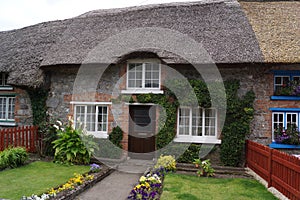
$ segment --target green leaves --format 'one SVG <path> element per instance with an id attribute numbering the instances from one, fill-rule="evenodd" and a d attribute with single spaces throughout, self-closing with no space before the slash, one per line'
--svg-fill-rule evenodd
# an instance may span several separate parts
<path id="1" fill-rule="evenodd" d="M 227 111 L 226 118 L 222 133 L 222 140 L 220 156 L 221 154 L 221 160 L 225 165 L 230 166 L 237 166 L 241 164 L 242 158 L 242 154 L 244 150 L 245 139 L 246 135 L 250 134 L 250 123 L 253 118 L 254 112 L 253 104 L 255 97 L 254 91 L 249 91 L 242 97 L 238 97 L 239 82 L 235 80 L 233 81 L 229 81 L 225 83 L 226 92 L 227 96 Z"/>
<path id="2" fill-rule="evenodd" d="M 120 148 L 122 148 L 121 142 L 123 138 L 123 133 L 122 129 L 118 126 L 116 127 L 114 127 L 112 131 L 109 135 L 109 140 L 115 145 Z"/>
<path id="3" fill-rule="evenodd" d="M 16 168 L 23 165 L 28 159 L 28 153 L 27 153 L 25 148 L 21 147 L 16 147 L 14 148 L 10 148 L 3 150 L 5 151 L 0 152 L 0 170 L 10 167 L 11 168 Z"/>
<path id="4" fill-rule="evenodd" d="M 54 146 L 53 147 L 55 150 L 54 161 L 57 162 L 61 163 L 78 164 L 88 164 L 90 160 L 91 156 L 94 151 L 94 149 L 98 148 L 97 144 L 93 141 L 94 137 L 91 135 L 86 134 L 83 130 L 79 129 L 80 130 L 74 129 L 72 128 L 71 124 L 69 124 L 63 129 L 58 130 L 58 139 L 52 142 Z M 66 131 L 61 131 L 64 130 Z"/>

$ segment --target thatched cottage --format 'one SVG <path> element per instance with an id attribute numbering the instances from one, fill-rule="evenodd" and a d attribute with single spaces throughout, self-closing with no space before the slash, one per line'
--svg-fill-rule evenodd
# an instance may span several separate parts
<path id="1" fill-rule="evenodd" d="M 134 152 L 148 152 L 156 149 L 155 135 L 161 111 L 150 103 L 139 103 L 133 100 L 139 94 L 165 94 L 164 85 L 166 79 L 172 79 L 174 72 L 188 79 L 205 79 L 204 75 L 200 73 L 197 67 L 207 70 L 215 68 L 223 80 L 238 79 L 240 83 L 239 95 L 243 95 L 246 91 L 253 90 L 255 94 L 254 107 L 254 117 L 252 121 L 250 139 L 269 145 L 274 140 L 273 131 L 280 126 L 285 127 L 289 124 L 300 124 L 300 97 L 275 93 L 291 81 L 300 81 L 300 9 L 300 2 L 280 2 L 276 1 L 258 2 L 227 0 L 206 0 L 197 2 L 154 5 L 106 10 L 95 10 L 70 19 L 42 23 L 16 30 L 0 32 L 0 127 L 6 127 L 32 124 L 33 110 L 28 92 L 43 88 L 49 90 L 46 102 L 48 113 L 54 118 L 66 119 L 70 116 L 84 124 L 88 132 L 92 133 L 97 137 L 106 138 L 115 126 L 120 125 L 124 133 L 122 144 L 124 149 Z M 186 106 L 178 108 L 174 136 L 174 141 L 183 142 L 220 144 L 222 141 L 218 108 L 195 108 Z M 122 104 L 116 103 L 115 94 L 132 95 Z"/>

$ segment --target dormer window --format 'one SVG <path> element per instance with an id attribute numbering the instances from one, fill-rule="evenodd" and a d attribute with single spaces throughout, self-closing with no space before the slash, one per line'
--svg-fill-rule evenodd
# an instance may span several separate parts
<path id="1" fill-rule="evenodd" d="M 127 90 L 122 92 L 127 93 L 163 93 L 160 89 L 161 81 L 161 65 L 159 61 L 155 60 L 132 60 L 128 62 L 127 67 L 127 87 L 126 85 Z"/>
<path id="2" fill-rule="evenodd" d="M 0 73 L 0 90 L 12 90 L 13 88 L 13 87 L 7 84 L 8 77 L 8 73 Z"/>
<path id="3" fill-rule="evenodd" d="M 298 92 L 296 91 L 298 87 L 299 85 L 300 87 L 300 71 L 292 70 L 286 70 L 288 71 L 281 70 L 277 70 L 279 71 L 274 71 L 274 95 L 279 96 L 299 96 Z"/>

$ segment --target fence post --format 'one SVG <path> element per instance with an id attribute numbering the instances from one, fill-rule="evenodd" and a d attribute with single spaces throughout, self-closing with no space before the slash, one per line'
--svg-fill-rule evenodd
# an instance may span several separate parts
<path id="1" fill-rule="evenodd" d="M 4 130 L 1 130 L 0 133 L 0 151 L 4 150 Z"/>
<path id="2" fill-rule="evenodd" d="M 273 153 L 273 149 L 270 148 L 268 162 L 269 173 L 268 176 L 268 188 L 272 187 L 272 167 Z"/>

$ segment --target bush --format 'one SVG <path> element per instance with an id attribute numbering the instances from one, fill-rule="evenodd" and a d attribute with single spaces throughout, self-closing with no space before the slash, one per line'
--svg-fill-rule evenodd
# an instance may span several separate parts
<path id="1" fill-rule="evenodd" d="M 53 148 L 54 144 L 52 142 L 58 139 L 57 132 L 58 129 L 55 127 L 61 127 L 62 123 L 58 120 L 55 122 L 49 120 L 49 119 L 45 122 L 40 124 L 39 129 L 38 128 L 40 136 L 41 134 L 42 140 L 42 146 L 40 147 L 40 151 L 39 153 L 43 156 L 54 156 L 55 152 L 55 149 Z"/>
<path id="2" fill-rule="evenodd" d="M 170 156 L 165 156 L 161 155 L 158 160 L 155 166 L 154 167 L 155 169 L 160 168 L 162 167 L 168 171 L 175 171 L 176 169 L 176 161 L 174 157 L 175 156 L 168 155 Z"/>
<path id="3" fill-rule="evenodd" d="M 121 142 L 123 138 L 123 133 L 122 129 L 118 126 L 116 127 L 114 127 L 112 131 L 109 135 L 109 140 L 115 145 L 120 148 L 122 148 Z"/>
<path id="4" fill-rule="evenodd" d="M 214 176 L 214 173 L 215 171 L 211 165 L 211 163 L 209 159 L 202 161 L 199 159 L 195 159 L 193 163 L 194 163 L 197 168 L 199 168 L 198 172 L 197 170 L 197 175 L 200 176 L 205 176 L 210 177 Z"/>
<path id="5" fill-rule="evenodd" d="M 16 168 L 23 165 L 28 159 L 28 153 L 27 153 L 25 148 L 21 147 L 16 147 L 14 148 L 9 148 L 1 152 L 0 153 L 0 168 L 1 170 L 9 167 L 12 168 Z"/>
<path id="6" fill-rule="evenodd" d="M 73 129 L 72 124 L 70 123 L 64 128 L 57 127 L 58 129 L 58 139 L 54 141 L 53 142 L 55 150 L 55 154 L 54 161 L 59 163 L 80 164 L 88 164 L 90 161 L 91 156 L 95 149 L 97 149 L 97 145 L 94 140 L 94 136 L 86 134 L 83 130 L 79 129 Z"/>

